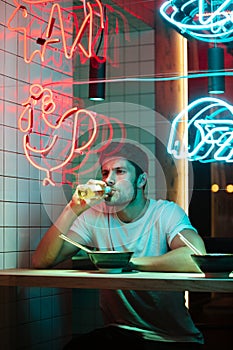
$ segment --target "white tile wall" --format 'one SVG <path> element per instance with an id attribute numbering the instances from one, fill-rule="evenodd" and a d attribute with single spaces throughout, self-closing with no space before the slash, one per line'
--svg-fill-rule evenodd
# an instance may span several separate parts
<path id="1" fill-rule="evenodd" d="M 106 101 L 102 104 L 93 104 L 88 101 L 88 85 L 70 85 L 66 82 L 72 79 L 72 63 L 64 59 L 60 65 L 50 59 L 42 65 L 37 55 L 30 65 L 23 60 L 23 45 L 22 34 L 9 31 L 6 27 L 6 22 L 14 8 L 14 2 L 1 0 L 0 23 L 0 142 L 0 268 L 30 267 L 32 253 L 47 229 L 60 213 L 67 201 L 68 191 L 58 187 L 42 186 L 44 174 L 29 163 L 24 154 L 23 145 L 23 134 L 18 128 L 18 119 L 22 109 L 21 104 L 29 97 L 29 89 L 32 83 L 61 83 L 57 85 L 47 85 L 57 91 L 57 96 L 62 104 L 60 113 L 73 105 L 72 90 L 81 107 L 89 106 L 98 112 L 117 118 L 128 125 L 128 138 L 145 143 L 148 150 L 153 150 L 154 143 L 153 136 L 149 142 L 143 129 L 150 129 L 152 133 L 155 124 L 154 115 L 154 84 L 137 81 L 131 82 L 124 81 L 130 76 L 139 78 L 143 76 L 154 75 L 154 31 L 149 29 L 143 32 L 133 30 L 128 34 L 129 40 L 123 35 L 119 37 L 119 47 L 113 49 L 109 46 L 107 69 L 107 75 L 109 79 L 119 78 L 119 82 L 106 84 Z M 64 290 L 33 288 L 14 288 L 13 295 L 8 293 L 8 288 L 0 288 L 0 329 L 1 345 L 5 345 L 4 349 L 43 349 L 60 350 L 72 332 L 83 332 L 102 323 L 98 306 L 98 295 L 93 292 L 74 291 L 73 298 L 78 298 L 79 302 L 75 306 L 76 314 L 82 317 L 72 320 L 70 290 Z M 87 81 L 89 76 L 89 62 L 81 65 L 74 61 L 75 69 L 74 74 L 76 82 Z M 33 38 L 29 43 L 29 51 L 36 44 Z M 58 59 L 58 53 L 55 52 L 53 58 Z M 153 193 L 153 185 L 151 180 L 150 188 Z M 153 172 L 153 151 L 151 159 Z M 95 318 L 92 317 L 94 310 Z"/>

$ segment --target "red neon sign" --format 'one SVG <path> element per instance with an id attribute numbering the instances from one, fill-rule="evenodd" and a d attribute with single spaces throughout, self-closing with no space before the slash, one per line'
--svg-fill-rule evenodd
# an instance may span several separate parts
<path id="1" fill-rule="evenodd" d="M 34 19 L 29 18 L 29 14 L 30 12 L 26 5 L 40 5 L 45 4 L 45 1 L 41 0 L 36 1 L 24 0 L 25 6 L 21 5 L 17 0 L 13 0 L 16 7 L 12 14 L 7 21 L 7 26 L 9 30 L 23 33 L 24 59 L 26 63 L 31 63 L 33 59 L 38 54 L 43 63 L 45 60 L 45 55 L 47 50 L 52 47 L 56 48 L 56 44 L 60 43 L 62 52 L 67 59 L 72 59 L 77 47 L 86 58 L 96 57 L 95 46 L 100 37 L 102 30 L 106 28 L 107 30 L 107 18 L 104 18 L 104 12 L 100 0 L 95 0 L 96 4 L 94 5 L 87 2 L 86 5 L 88 11 L 84 11 L 85 15 L 82 23 L 79 29 L 77 23 L 76 24 L 76 31 L 77 33 L 70 47 L 67 43 L 67 34 L 65 31 L 63 14 L 64 10 L 67 14 L 67 9 L 63 10 L 58 3 L 54 3 L 51 8 L 47 25 L 43 39 L 40 36 L 37 41 L 41 48 L 35 50 L 29 55 L 28 42 L 28 38 L 30 38 L 30 32 Z M 21 14 L 23 19 L 28 19 L 28 23 L 23 26 L 15 26 L 12 24 L 19 14 Z M 94 20 L 99 17 L 99 27 L 96 36 L 94 32 Z M 85 34 L 87 35 L 88 41 L 87 48 L 82 44 L 82 40 Z M 70 41 L 74 30 L 71 26 L 71 32 L 69 36 Z M 74 22 L 77 22 L 75 13 L 72 13 Z M 106 58 L 106 46 L 104 47 L 105 55 L 101 54 Z M 49 0 L 50 4 L 55 0 Z M 107 34 L 105 29 L 105 38 Z"/>
<path id="2" fill-rule="evenodd" d="M 19 117 L 18 124 L 20 131 L 26 132 L 23 139 L 23 146 L 26 157 L 33 166 L 40 170 L 45 171 L 46 175 L 43 181 L 44 185 L 50 184 L 54 186 L 55 184 L 52 178 L 52 172 L 56 171 L 68 164 L 74 155 L 74 153 L 81 153 L 91 145 L 96 135 L 97 129 L 97 124 L 93 112 L 87 110 L 74 107 L 66 111 L 62 116 L 57 119 L 55 124 L 53 124 L 49 121 L 47 116 L 55 110 L 56 105 L 53 99 L 53 94 L 51 90 L 47 88 L 44 88 L 38 84 L 36 84 L 31 86 L 29 99 L 22 104 L 25 108 Z M 41 115 L 42 119 L 47 126 L 53 130 L 61 128 L 65 120 L 71 116 L 73 123 L 71 135 L 72 135 L 71 140 L 67 140 L 67 145 L 69 145 L 69 154 L 61 161 L 57 165 L 51 166 L 47 159 L 47 167 L 40 165 L 41 160 L 38 156 L 45 158 L 51 150 L 52 151 L 59 139 L 58 135 L 54 135 L 51 131 L 51 140 L 46 147 L 37 148 L 30 143 L 30 137 L 33 132 L 33 114 L 34 108 L 41 99 L 41 108 L 42 112 Z M 91 132 L 90 136 L 87 142 L 81 146 L 77 146 L 76 142 L 80 128 L 79 123 L 83 119 L 83 115 L 87 118 L 89 118 L 92 126 L 88 128 Z M 23 122 L 26 122 L 27 126 L 23 127 Z M 35 154 L 37 157 L 34 159 Z"/>
<path id="3" fill-rule="evenodd" d="M 65 176 L 77 170 L 81 173 L 88 170 L 82 170 L 82 166 L 87 160 L 90 154 L 98 151 L 93 149 L 94 143 L 101 144 L 113 138 L 113 129 L 111 122 L 119 124 L 123 138 L 125 134 L 125 129 L 118 120 L 104 116 L 100 116 L 79 106 L 71 107 L 72 96 L 62 99 L 62 94 L 56 94 L 48 87 L 49 81 L 43 84 L 35 83 L 30 86 L 29 96 L 22 104 L 23 110 L 18 119 L 19 130 L 25 134 L 23 138 L 23 146 L 26 157 L 31 164 L 38 169 L 45 172 L 45 176 L 43 180 L 44 185 L 50 184 L 54 186 L 58 183 L 54 181 L 53 173 L 62 173 L 62 183 L 66 182 Z M 102 61 L 106 61 L 108 41 L 108 20 L 105 9 L 100 0 L 82 1 L 82 6 L 69 6 L 61 7 L 57 1 L 51 0 L 13 0 L 15 7 L 7 22 L 8 29 L 12 32 L 19 32 L 21 42 L 23 46 L 23 57 L 25 62 L 29 64 L 38 57 L 44 66 L 50 59 L 54 65 L 62 67 L 62 71 L 67 73 L 62 57 L 71 60 L 78 51 L 82 63 L 92 57 L 99 59 L 100 42 Z M 114 13 L 115 29 L 111 28 L 111 34 L 114 46 L 119 46 L 119 20 L 115 15 L 115 11 L 111 6 L 107 6 L 110 13 Z M 72 161 L 76 154 L 80 157 L 85 154 L 80 164 L 73 165 Z M 123 21 L 123 26 L 127 27 L 127 22 L 122 14 L 117 12 Z M 112 61 L 109 57 L 110 64 L 116 64 L 117 59 L 115 55 Z M 62 138 L 61 133 L 65 133 L 66 137 Z M 59 82 L 60 86 L 64 87 L 63 82 Z M 51 85 L 59 83 L 52 81 Z M 84 142 L 81 138 L 85 134 Z M 115 49 L 112 54 L 116 54 Z M 126 39 L 128 39 L 126 30 Z"/>
<path id="4" fill-rule="evenodd" d="M 91 111 L 77 107 L 70 108 L 64 112 L 61 116 L 57 116 L 58 114 L 57 104 L 52 90 L 47 87 L 43 87 L 39 84 L 33 84 L 30 88 L 30 96 L 21 104 L 24 108 L 18 119 L 18 124 L 19 130 L 25 134 L 23 138 L 23 146 L 26 157 L 33 166 L 41 171 L 45 171 L 45 176 L 43 180 L 43 185 L 50 185 L 55 186 L 56 184 L 53 178 L 53 173 L 62 171 L 63 178 L 62 183 L 66 182 L 65 176 L 70 173 L 74 174 L 79 169 L 79 175 L 83 172 L 82 167 L 87 162 L 90 155 L 98 152 L 110 142 L 114 136 L 114 131 L 113 124 L 117 124 L 121 131 L 121 139 L 126 138 L 125 129 L 122 123 L 118 120 L 111 117 L 101 116 Z M 80 157 L 85 155 L 80 163 L 75 166 L 70 165 L 72 160 L 78 155 Z M 95 149 L 91 149 L 95 141 L 98 145 Z M 54 154 L 58 149 L 59 155 Z M 64 167 L 69 164 L 69 169 Z M 97 164 L 92 164 L 95 169 Z M 82 137 L 85 134 L 84 142 Z M 89 168 L 86 172 L 91 171 Z"/>

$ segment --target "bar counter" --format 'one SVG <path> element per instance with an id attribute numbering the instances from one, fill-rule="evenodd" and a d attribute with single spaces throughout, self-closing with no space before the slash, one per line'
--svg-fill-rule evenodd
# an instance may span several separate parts
<path id="1" fill-rule="evenodd" d="M 141 272 L 137 271 L 125 272 L 115 274 L 109 273 L 104 273 L 93 270 L 84 270 L 46 269 L 42 270 L 28 269 L 5 269 L 0 271 L 0 286 L 42 287 L 61 288 L 100 289 L 121 289 L 126 290 L 130 289 L 139 290 L 181 291 L 204 292 L 214 292 L 233 293 L 233 272 L 227 277 L 222 278 L 218 277 L 210 278 L 201 273 L 187 273 Z"/>

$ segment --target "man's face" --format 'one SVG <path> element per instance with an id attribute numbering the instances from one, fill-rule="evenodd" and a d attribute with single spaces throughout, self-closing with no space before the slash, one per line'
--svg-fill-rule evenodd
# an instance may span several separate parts
<path id="1" fill-rule="evenodd" d="M 124 206 L 128 204 L 135 199 L 137 187 L 136 186 L 136 174 L 134 166 L 127 160 L 123 158 L 119 157 L 113 157 L 106 159 L 102 166 L 102 178 L 108 185 L 112 186 L 113 190 L 114 190 L 113 195 L 106 199 L 106 203 L 109 205 Z"/>

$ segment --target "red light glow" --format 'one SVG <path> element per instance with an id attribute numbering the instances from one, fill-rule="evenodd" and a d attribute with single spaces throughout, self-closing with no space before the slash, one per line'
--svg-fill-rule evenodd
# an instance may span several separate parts
<path id="1" fill-rule="evenodd" d="M 63 13 L 63 10 L 58 3 L 54 3 L 51 8 L 47 26 L 44 38 L 39 38 L 36 42 L 40 44 L 40 48 L 35 50 L 30 55 L 28 51 L 28 38 L 30 38 L 31 27 L 33 23 L 33 20 L 29 20 L 27 25 L 23 26 L 16 26 L 12 25 L 13 20 L 21 13 L 23 18 L 25 19 L 29 16 L 29 12 L 26 6 L 22 6 L 17 0 L 14 0 L 16 7 L 7 22 L 8 29 L 12 31 L 23 32 L 24 50 L 24 59 L 26 63 L 31 63 L 33 59 L 38 54 L 43 63 L 45 60 L 45 56 L 47 49 L 53 47 L 53 44 L 62 43 L 62 51 L 67 59 L 72 59 L 74 53 L 77 47 L 79 48 L 81 52 L 85 57 L 89 58 L 92 56 L 96 56 L 94 48 L 95 45 L 98 40 L 102 30 L 104 30 L 104 18 L 102 5 L 100 1 L 96 0 L 97 7 L 87 2 L 86 7 L 87 5 L 88 12 L 84 17 L 83 21 L 79 29 L 77 29 L 77 33 L 72 44 L 68 49 L 67 38 L 67 33 L 65 33 Z M 100 29 L 98 31 L 93 41 L 94 34 L 93 29 L 95 16 L 98 16 Z M 25 4 L 35 5 L 44 4 L 44 1 L 24 1 Z M 88 38 L 87 48 L 80 42 L 86 33 Z M 54 23 L 59 30 L 56 32 Z M 77 15 L 72 14 L 74 18 Z M 50 0 L 50 3 L 55 1 Z M 71 28 L 71 34 L 73 29 Z"/>

